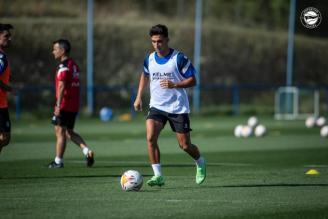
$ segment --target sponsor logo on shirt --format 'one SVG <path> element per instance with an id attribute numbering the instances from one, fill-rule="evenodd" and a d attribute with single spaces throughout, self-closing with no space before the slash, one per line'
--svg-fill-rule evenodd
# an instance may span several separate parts
<path id="1" fill-rule="evenodd" d="M 79 78 L 79 74 L 78 70 L 76 66 L 73 66 L 73 78 Z"/>
<path id="2" fill-rule="evenodd" d="M 78 82 L 72 82 L 71 86 L 74 87 L 79 87 L 80 85 L 80 83 Z"/>
<path id="3" fill-rule="evenodd" d="M 165 80 L 170 79 L 174 79 L 173 74 L 173 72 L 156 72 L 152 73 L 152 80 L 162 80 L 167 79 Z"/>

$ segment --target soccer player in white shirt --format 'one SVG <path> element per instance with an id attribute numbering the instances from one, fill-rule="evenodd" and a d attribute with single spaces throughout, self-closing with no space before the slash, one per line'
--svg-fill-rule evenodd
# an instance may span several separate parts
<path id="1" fill-rule="evenodd" d="M 206 174 L 206 169 L 205 160 L 200 154 L 198 147 L 191 143 L 190 134 L 191 129 L 190 126 L 189 115 L 190 111 L 189 106 L 188 96 L 185 88 L 194 87 L 196 83 L 195 74 L 195 70 L 189 59 L 182 53 L 169 47 L 168 28 L 164 25 L 159 24 L 152 27 L 149 33 L 152 45 L 155 51 L 146 57 L 144 61 L 144 70 L 141 74 L 137 96 L 134 105 L 136 111 L 142 111 L 142 96 L 145 86 L 150 82 L 150 107 L 146 121 L 146 125 L 148 152 L 154 175 L 147 183 L 150 186 L 162 186 L 165 182 L 161 172 L 160 157 L 160 150 L 158 144 L 158 136 L 168 121 L 172 130 L 176 135 L 180 148 L 190 155 L 196 161 L 196 183 L 201 184 L 205 180 Z"/>

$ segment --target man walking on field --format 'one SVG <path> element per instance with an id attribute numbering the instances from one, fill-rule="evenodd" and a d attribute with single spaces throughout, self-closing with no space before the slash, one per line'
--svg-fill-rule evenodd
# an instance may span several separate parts
<path id="1" fill-rule="evenodd" d="M 165 184 L 165 181 L 161 171 L 160 156 L 160 150 L 158 144 L 158 138 L 167 121 L 168 121 L 171 127 L 172 131 L 176 133 L 176 137 L 180 148 L 190 155 L 196 161 L 196 183 L 199 184 L 203 183 L 206 177 L 206 169 L 205 160 L 200 154 L 198 147 L 191 143 L 190 134 L 191 129 L 190 126 L 189 115 L 190 111 L 189 106 L 188 96 L 185 88 L 193 87 L 196 83 L 195 70 L 189 59 L 182 53 L 169 47 L 168 28 L 164 25 L 158 24 L 150 29 L 149 35 L 153 47 L 155 51 L 146 57 L 144 61 L 144 70 L 141 74 L 137 96 L 134 104 L 135 110 L 142 111 L 142 96 L 144 89 L 148 82 L 150 83 L 150 107 L 146 121 L 146 125 L 148 152 L 154 175 L 147 183 L 150 186 L 161 186 Z"/>
<path id="2" fill-rule="evenodd" d="M 4 24 L 0 23 L 0 154 L 2 149 L 2 148 L 8 145 L 10 141 L 11 135 L 11 124 L 8 110 L 8 106 L 7 93 L 13 91 L 13 87 L 9 86 L 10 74 L 11 74 L 10 69 L 10 65 L 7 57 L 4 51 L 10 44 L 11 40 L 11 34 L 10 30 L 14 27 L 10 24 Z"/>
<path id="3" fill-rule="evenodd" d="M 49 164 L 48 168 L 62 168 L 64 165 L 63 158 L 66 147 L 66 143 L 67 139 L 71 139 L 74 143 L 80 147 L 86 159 L 86 163 L 87 167 L 91 167 L 94 163 L 94 154 L 87 146 L 85 142 L 80 135 L 73 130 L 74 128 L 76 117 L 79 110 L 80 100 L 80 84 L 79 77 L 80 71 L 78 66 L 73 59 L 69 58 L 69 54 L 71 49 L 70 42 L 64 39 L 59 39 L 53 43 L 53 52 L 54 58 L 61 61 L 56 73 L 55 80 L 56 103 L 54 109 L 54 116 L 52 122 L 55 127 L 55 132 L 57 140 L 56 143 L 56 158 Z"/>

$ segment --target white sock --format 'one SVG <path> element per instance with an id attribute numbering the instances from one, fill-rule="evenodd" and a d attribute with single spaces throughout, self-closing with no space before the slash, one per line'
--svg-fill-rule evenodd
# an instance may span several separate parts
<path id="1" fill-rule="evenodd" d="M 63 163 L 63 159 L 56 156 L 55 159 L 55 163 L 57 164 L 59 164 Z"/>
<path id="2" fill-rule="evenodd" d="M 195 161 L 197 165 L 197 166 L 201 166 L 204 165 L 205 161 L 203 157 L 201 155 L 198 160 L 195 160 Z"/>
<path id="3" fill-rule="evenodd" d="M 86 157 L 89 151 L 89 148 L 88 147 L 84 147 L 82 150 L 83 153 Z"/>
<path id="4" fill-rule="evenodd" d="M 152 164 L 152 168 L 155 176 L 162 176 L 161 170 L 161 166 L 158 162 L 158 164 Z"/>

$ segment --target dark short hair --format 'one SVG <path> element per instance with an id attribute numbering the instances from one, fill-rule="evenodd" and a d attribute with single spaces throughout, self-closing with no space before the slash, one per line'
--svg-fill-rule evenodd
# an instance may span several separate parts
<path id="1" fill-rule="evenodd" d="M 10 24 L 4 24 L 0 23 L 0 32 L 6 31 L 10 31 L 8 30 L 15 28 Z"/>
<path id="2" fill-rule="evenodd" d="M 165 25 L 159 24 L 156 25 L 152 27 L 151 28 L 149 32 L 150 37 L 151 36 L 156 35 L 161 35 L 165 37 L 168 37 L 168 29 Z"/>
<path id="3" fill-rule="evenodd" d="M 64 49 L 66 54 L 69 54 L 71 49 L 71 45 L 69 41 L 65 39 L 59 39 L 55 41 L 54 40 L 53 45 L 58 43 L 61 48 Z"/>

